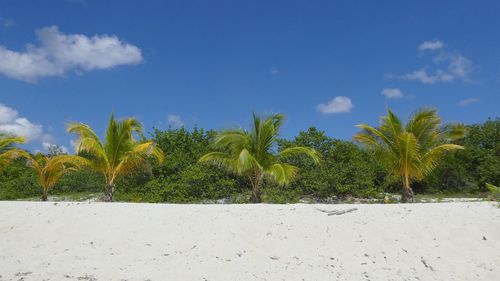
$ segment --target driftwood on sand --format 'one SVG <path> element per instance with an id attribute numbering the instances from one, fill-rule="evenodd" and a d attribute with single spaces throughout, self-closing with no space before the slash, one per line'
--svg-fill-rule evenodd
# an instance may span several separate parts
<path id="1" fill-rule="evenodd" d="M 352 208 L 344 210 L 327 210 L 316 208 L 316 209 L 320 211 L 328 214 L 328 216 L 336 215 L 340 215 L 355 211 L 358 209 L 356 208 Z"/>

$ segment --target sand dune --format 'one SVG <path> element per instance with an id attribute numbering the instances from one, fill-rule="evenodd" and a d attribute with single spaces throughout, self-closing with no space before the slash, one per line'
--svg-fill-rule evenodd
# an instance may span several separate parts
<path id="1" fill-rule="evenodd" d="M 39 202 L 0 202 L 0 280 L 271 280 L 423 280 L 500 280 L 500 209 L 492 202 L 385 205 L 180 205 L 158 204 Z M 357 207 L 355 212 L 331 216 L 318 210 L 343 210 Z"/>

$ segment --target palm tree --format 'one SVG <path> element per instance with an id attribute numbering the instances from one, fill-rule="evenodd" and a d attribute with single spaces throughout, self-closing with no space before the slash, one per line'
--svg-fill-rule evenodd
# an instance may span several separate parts
<path id="1" fill-rule="evenodd" d="M 48 192 L 59 180 L 63 176 L 71 172 L 76 171 L 84 166 L 88 165 L 88 160 L 79 156 L 67 155 L 57 155 L 50 157 L 46 156 L 41 153 L 38 153 L 33 156 L 28 158 L 28 163 L 33 169 L 38 179 L 39 184 L 42 190 L 42 201 L 47 201 Z"/>
<path id="2" fill-rule="evenodd" d="M 101 141 L 97 135 L 87 124 L 79 123 L 70 123 L 68 127 L 68 132 L 77 134 L 79 138 L 77 141 L 77 152 L 87 155 L 91 163 L 90 167 L 95 171 L 103 174 L 106 182 L 104 197 L 104 201 L 112 201 L 117 178 L 123 176 L 148 163 L 149 158 L 152 157 L 162 162 L 164 158 L 162 150 L 152 141 L 145 141 L 142 132 L 142 126 L 135 118 L 128 118 L 118 121 L 114 117 L 113 113 L 110 118 L 104 141 Z M 133 137 L 135 133 L 141 136 L 141 140 L 137 140 Z"/>
<path id="3" fill-rule="evenodd" d="M 362 131 L 354 136 L 355 140 L 379 152 L 383 159 L 387 160 L 388 171 L 396 175 L 401 176 L 403 184 L 402 202 L 412 202 L 414 196 L 413 191 L 410 185 L 412 180 L 420 180 L 432 171 L 436 166 L 441 156 L 447 151 L 458 149 L 463 149 L 463 147 L 449 142 L 463 137 L 465 133 L 465 127 L 462 125 L 455 125 L 441 126 L 441 120 L 435 109 L 424 108 L 418 111 L 404 125 L 400 120 L 388 107 L 387 110 L 387 115 L 382 117 L 380 127 L 376 128 L 365 124 L 357 125 Z"/>
<path id="4" fill-rule="evenodd" d="M 240 129 L 223 131 L 217 134 L 213 141 L 212 146 L 216 151 L 208 153 L 201 157 L 199 162 L 208 162 L 229 170 L 239 175 L 247 177 L 250 181 L 252 190 L 252 201 L 256 203 L 261 202 L 261 186 L 265 178 L 273 181 L 283 186 L 291 182 L 297 176 L 298 168 L 292 165 L 286 163 L 286 157 L 299 154 L 303 154 L 310 157 L 317 163 L 319 163 L 319 157 L 316 151 L 307 147 L 296 147 L 288 148 L 278 153 L 273 152 L 284 117 L 283 115 L 278 114 L 262 119 L 254 114 L 253 117 L 253 127 L 250 132 Z"/>
<path id="5" fill-rule="evenodd" d="M 17 143 L 24 143 L 26 138 L 6 135 L 4 134 L 0 134 L 0 172 L 8 165 L 13 161 L 18 158 L 23 157 L 29 157 L 29 154 L 25 151 L 13 146 Z"/>

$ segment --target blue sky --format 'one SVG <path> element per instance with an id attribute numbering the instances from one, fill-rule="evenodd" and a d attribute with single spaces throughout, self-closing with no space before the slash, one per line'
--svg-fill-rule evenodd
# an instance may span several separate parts
<path id="1" fill-rule="evenodd" d="M 500 1 L 228 1 L 92 1 L 88 0 L 50 1 L 0 0 L 0 131 L 16 132 L 29 137 L 29 149 L 41 149 L 49 143 L 63 145 L 71 151 L 71 136 L 65 133 L 65 124 L 70 121 L 86 122 L 102 135 L 112 110 L 118 117 L 131 116 L 139 118 L 147 130 L 181 125 L 217 129 L 249 124 L 252 110 L 259 113 L 283 112 L 288 117 L 282 136 L 291 137 L 313 125 L 335 138 L 350 139 L 356 131 L 355 124 L 362 123 L 376 124 L 388 105 L 404 118 L 421 106 L 436 106 L 446 122 L 458 121 L 466 123 L 483 122 L 489 117 L 498 117 L 500 100 Z"/>

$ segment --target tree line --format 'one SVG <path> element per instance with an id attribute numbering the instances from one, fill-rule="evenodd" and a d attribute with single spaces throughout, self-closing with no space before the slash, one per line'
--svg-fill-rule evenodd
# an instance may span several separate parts
<path id="1" fill-rule="evenodd" d="M 353 142 L 333 139 L 313 126 L 290 140 L 280 138 L 279 132 L 285 116 L 279 114 L 263 117 L 255 115 L 249 131 L 241 128 L 224 130 L 219 132 L 197 128 L 190 131 L 184 128 L 163 130 L 154 129 L 149 140 L 144 136 L 141 124 L 133 118 L 118 120 L 111 116 L 105 137 L 101 140 L 87 124 L 73 123 L 68 126 L 68 132 L 77 135 L 77 155 L 66 155 L 54 147 L 49 153 L 33 155 L 15 146 L 25 140 L 18 137 L 4 135 L 0 137 L 0 199 L 7 200 L 39 196 L 46 201 L 50 190 L 51 194 L 68 194 L 76 192 L 103 192 L 103 201 L 114 200 L 140 202 L 214 202 L 218 200 L 236 203 L 253 202 L 272 202 L 279 203 L 294 202 L 306 198 L 317 200 L 352 197 L 375 198 L 386 192 L 401 192 L 403 202 L 413 201 L 413 193 L 477 193 L 486 191 L 486 184 L 500 186 L 500 119 L 490 120 L 477 125 L 442 124 L 435 109 L 420 109 L 404 123 L 389 108 L 379 126 L 359 125 L 360 130 Z"/>

